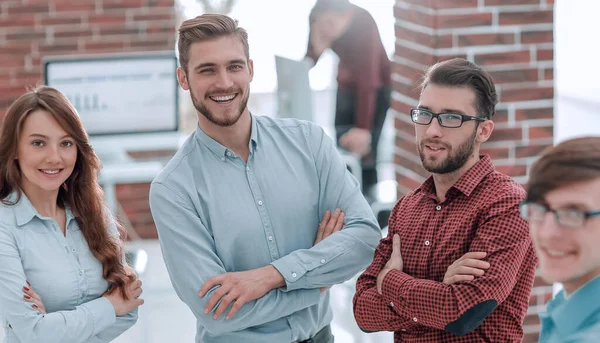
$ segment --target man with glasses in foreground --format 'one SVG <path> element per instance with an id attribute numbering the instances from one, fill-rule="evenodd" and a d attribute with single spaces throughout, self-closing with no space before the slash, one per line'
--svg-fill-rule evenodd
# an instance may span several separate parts
<path id="1" fill-rule="evenodd" d="M 530 237 L 527 222 L 520 217 L 519 204 L 525 197 L 524 189 L 509 177 L 496 171 L 490 157 L 479 155 L 480 146 L 490 137 L 494 127 L 492 120 L 497 99 L 494 83 L 489 75 L 478 66 L 463 59 L 453 59 L 433 65 L 426 73 L 422 82 L 419 107 L 411 110 L 411 119 L 415 124 L 417 148 L 424 168 L 433 174 L 421 186 L 400 199 L 393 209 L 389 223 L 389 235 L 378 244 L 372 264 L 358 279 L 353 311 L 358 324 L 365 331 L 394 331 L 395 342 L 521 342 L 523 335 L 522 323 L 526 314 L 537 262 Z"/>
<path id="2" fill-rule="evenodd" d="M 564 288 L 547 304 L 547 312 L 540 314 L 542 329 L 539 342 L 550 343 L 584 343 L 597 342 L 600 338 L 600 224 L 600 137 L 588 137 L 566 141 L 546 151 L 531 168 L 527 201 L 520 206 L 523 217 L 529 221 L 531 235 L 540 264 L 541 276 L 548 282 L 561 282 Z"/>

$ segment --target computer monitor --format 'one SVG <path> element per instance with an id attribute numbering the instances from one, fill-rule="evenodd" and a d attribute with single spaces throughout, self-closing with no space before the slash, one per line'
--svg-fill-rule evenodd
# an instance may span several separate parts
<path id="1" fill-rule="evenodd" d="M 90 137 L 91 143 L 103 162 L 115 162 L 126 158 L 126 151 L 139 151 L 176 149 L 179 142 L 179 119 L 178 86 L 176 74 L 177 60 L 174 52 L 151 52 L 153 53 L 62 57 L 51 57 L 44 60 L 45 84 L 57 88 L 66 95 L 77 110 Z"/>
<path id="2" fill-rule="evenodd" d="M 294 60 L 280 56 L 275 56 L 277 80 L 278 116 L 285 118 L 293 118 L 310 121 L 313 121 L 313 103 L 312 92 L 309 80 L 309 65 L 302 61 Z"/>

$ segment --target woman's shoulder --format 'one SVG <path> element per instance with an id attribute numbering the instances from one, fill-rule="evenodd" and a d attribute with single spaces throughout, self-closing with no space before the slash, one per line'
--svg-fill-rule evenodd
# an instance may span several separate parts
<path id="1" fill-rule="evenodd" d="M 7 243 L 12 246 L 15 242 L 20 241 L 21 234 L 22 230 L 21 230 L 14 212 L 14 206 L 4 204 L 0 201 L 0 242 Z"/>
<path id="2" fill-rule="evenodd" d="M 4 229 L 6 227 L 12 227 L 16 226 L 15 209 L 15 205 L 11 205 L 6 203 L 2 201 L 0 201 L 0 229 Z"/>
<path id="3" fill-rule="evenodd" d="M 0 226 L 7 226 L 17 228 L 26 224 L 29 223 L 30 219 L 35 215 L 35 210 L 24 193 L 18 194 L 17 192 L 13 192 L 0 201 Z"/>

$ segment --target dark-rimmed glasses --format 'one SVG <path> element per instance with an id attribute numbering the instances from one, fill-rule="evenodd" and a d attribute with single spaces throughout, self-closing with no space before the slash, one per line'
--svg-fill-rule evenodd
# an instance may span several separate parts
<path id="1" fill-rule="evenodd" d="M 414 123 L 422 125 L 429 125 L 435 117 L 437 118 L 439 125 L 443 127 L 452 128 L 456 128 L 461 127 L 464 122 L 473 120 L 478 121 L 486 121 L 486 119 L 484 118 L 469 116 L 456 113 L 447 112 L 441 113 L 434 113 L 428 110 L 419 108 L 412 108 L 410 112 L 411 119 Z"/>
<path id="2" fill-rule="evenodd" d="M 553 213 L 556 221 L 559 225 L 570 228 L 578 228 L 584 226 L 587 220 L 593 217 L 600 216 L 600 210 L 594 211 L 586 211 L 575 209 L 551 209 L 546 205 L 533 202 L 522 202 L 520 205 L 520 212 L 522 218 L 530 222 L 539 222 L 543 220 L 548 212 Z"/>

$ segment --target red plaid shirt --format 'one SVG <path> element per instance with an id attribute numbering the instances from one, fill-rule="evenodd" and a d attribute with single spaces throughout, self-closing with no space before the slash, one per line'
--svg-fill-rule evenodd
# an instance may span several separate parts
<path id="1" fill-rule="evenodd" d="M 507 176 L 497 172 L 489 156 L 484 156 L 448 190 L 445 202 L 437 203 L 434 183 L 431 177 L 418 188 L 396 203 L 390 218 L 388 237 L 382 240 L 376 249 L 374 261 L 358 279 L 353 311 L 357 322 L 364 331 L 394 331 L 394 342 L 469 342 L 521 342 L 523 337 L 522 323 L 527 311 L 537 262 L 528 231 L 528 224 L 520 218 L 518 204 L 526 197 L 523 188 Z M 447 285 L 442 282 L 448 267 L 463 255 L 469 252 L 485 251 L 490 267 L 485 274 L 470 281 Z M 400 236 L 403 271 L 392 270 L 385 277 L 381 296 L 376 289 L 377 276 L 390 258 L 392 250 L 392 238 L 397 232 Z"/>

